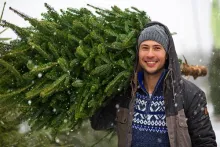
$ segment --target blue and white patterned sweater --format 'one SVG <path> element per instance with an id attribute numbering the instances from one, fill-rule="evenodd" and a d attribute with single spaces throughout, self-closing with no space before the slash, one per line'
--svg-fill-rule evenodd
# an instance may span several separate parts
<path id="1" fill-rule="evenodd" d="M 134 114 L 132 126 L 132 147 L 169 147 L 169 139 L 166 124 L 165 109 L 163 93 L 163 83 L 164 77 L 166 72 L 164 71 L 159 80 L 152 95 L 148 94 L 143 83 L 144 75 L 143 71 L 138 73 L 138 77 L 139 87 L 136 93 L 136 98 L 134 108 Z"/>

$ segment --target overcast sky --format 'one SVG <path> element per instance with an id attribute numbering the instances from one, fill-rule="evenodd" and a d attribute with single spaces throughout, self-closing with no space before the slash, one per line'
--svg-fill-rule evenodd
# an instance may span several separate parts
<path id="1" fill-rule="evenodd" d="M 3 19 L 13 23 L 20 26 L 26 26 L 29 24 L 17 15 L 10 11 L 8 7 L 12 7 L 32 17 L 40 19 L 42 12 L 46 12 L 46 8 L 44 6 L 45 2 L 55 8 L 55 10 L 64 9 L 64 10 L 68 7 L 77 8 L 86 7 L 88 8 L 86 4 L 92 4 L 92 5 L 104 8 L 109 8 L 115 4 L 121 8 L 129 8 L 132 6 L 134 6 L 141 10 L 144 10 L 151 18 L 153 20 L 159 21 L 167 25 L 171 32 L 177 32 L 177 35 L 174 36 L 174 39 L 178 55 L 187 51 L 194 50 L 200 50 L 206 51 L 211 50 L 212 42 L 211 27 L 210 23 L 211 7 L 211 0 L 37 0 L 33 1 L 29 0 L 5 0 L 7 2 L 6 8 L 3 17 Z M 12 33 L 13 32 L 9 30 L 0 37 L 10 37 L 15 38 L 16 36 Z M 2 8 L 4 1 L 0 0 L 0 8 Z"/>

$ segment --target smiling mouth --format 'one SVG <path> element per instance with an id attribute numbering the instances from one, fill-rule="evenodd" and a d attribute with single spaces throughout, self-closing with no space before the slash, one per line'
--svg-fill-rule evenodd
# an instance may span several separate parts
<path id="1" fill-rule="evenodd" d="M 147 63 L 152 64 L 157 63 L 157 61 L 144 61 Z"/>
<path id="2" fill-rule="evenodd" d="M 146 63 L 148 67 L 154 67 L 158 61 L 145 61 L 145 63 Z"/>

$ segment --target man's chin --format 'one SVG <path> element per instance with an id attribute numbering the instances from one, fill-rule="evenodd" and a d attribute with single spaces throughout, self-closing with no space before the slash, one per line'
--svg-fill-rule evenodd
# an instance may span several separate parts
<path id="1" fill-rule="evenodd" d="M 145 70 L 145 73 L 149 75 L 154 75 L 161 74 L 163 71 L 163 69 L 159 69 L 157 70 L 150 70 L 152 71 L 148 70 Z"/>

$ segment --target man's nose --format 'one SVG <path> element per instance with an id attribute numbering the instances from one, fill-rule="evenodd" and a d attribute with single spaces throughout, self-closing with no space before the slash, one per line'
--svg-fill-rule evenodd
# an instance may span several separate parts
<path id="1" fill-rule="evenodd" d="M 149 57 L 153 57 L 154 55 L 153 49 L 150 49 L 148 52 L 147 56 Z"/>

